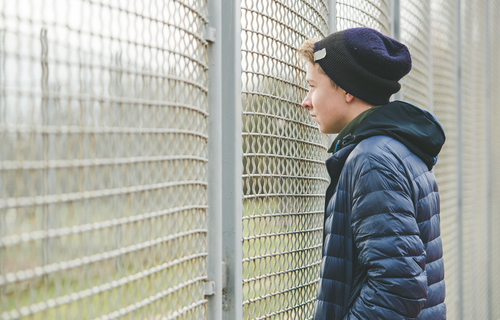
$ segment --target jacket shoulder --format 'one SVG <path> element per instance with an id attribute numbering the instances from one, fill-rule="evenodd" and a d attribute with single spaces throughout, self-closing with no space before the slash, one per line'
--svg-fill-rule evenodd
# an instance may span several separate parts
<path id="1" fill-rule="evenodd" d="M 352 155 L 356 155 L 357 153 L 364 154 L 368 156 L 373 155 L 393 155 L 398 158 L 405 158 L 412 155 L 412 153 L 404 144 L 397 140 L 391 137 L 387 136 L 374 136 L 363 140 L 358 143 L 354 149 L 355 153 Z"/>
<path id="2" fill-rule="evenodd" d="M 411 174 L 413 177 L 428 172 L 428 167 L 418 156 L 413 153 L 401 142 L 389 136 L 373 136 L 359 142 L 353 150 L 346 162 L 346 166 L 356 167 L 360 170 L 374 169 L 385 170 L 394 170 Z"/>

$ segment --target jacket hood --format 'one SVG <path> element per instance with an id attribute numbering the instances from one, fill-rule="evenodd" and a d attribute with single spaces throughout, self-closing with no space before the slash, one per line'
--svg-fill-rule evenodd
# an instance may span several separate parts
<path id="1" fill-rule="evenodd" d="M 401 101 L 394 101 L 380 107 L 370 114 L 358 124 L 351 133 L 346 135 L 339 143 L 337 150 L 353 143 L 357 143 L 369 137 L 373 136 L 382 135 L 391 137 L 403 143 L 407 148 L 424 161 L 430 171 L 437 161 L 437 157 L 445 141 L 445 133 L 439 121 L 429 112 L 409 103 Z"/>

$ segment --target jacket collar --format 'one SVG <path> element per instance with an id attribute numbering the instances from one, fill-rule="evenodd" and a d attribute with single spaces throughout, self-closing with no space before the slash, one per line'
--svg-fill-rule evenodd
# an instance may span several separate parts
<path id="1" fill-rule="evenodd" d="M 329 151 L 335 153 L 350 144 L 356 144 L 367 138 L 378 135 L 389 136 L 405 145 L 411 152 L 423 160 L 430 171 L 436 162 L 438 153 L 439 153 L 445 141 L 445 135 L 442 127 L 438 120 L 430 113 L 407 102 L 399 101 L 394 101 L 385 105 L 377 107 L 373 107 L 360 114 L 347 125 L 338 135 Z"/>
<path id="2" fill-rule="evenodd" d="M 341 149 L 350 142 L 354 138 L 353 133 L 354 131 L 362 121 L 376 110 L 382 106 L 375 106 L 366 110 L 361 113 L 346 125 L 340 132 L 337 136 L 328 150 L 328 153 L 335 153 Z"/>
<path id="3" fill-rule="evenodd" d="M 327 159 L 325 163 L 330 177 L 332 182 L 338 178 L 346 160 L 349 155 L 356 145 L 357 144 L 349 144 L 349 145 L 334 154 L 334 155 Z"/>

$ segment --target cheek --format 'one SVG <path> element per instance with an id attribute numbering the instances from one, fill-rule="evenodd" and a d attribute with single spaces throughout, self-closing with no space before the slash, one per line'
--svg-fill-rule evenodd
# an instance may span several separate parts
<path id="1" fill-rule="evenodd" d="M 310 93 L 310 98 L 313 103 L 314 106 L 316 102 L 317 103 L 319 99 L 318 98 L 318 92 L 316 89 L 315 91 Z"/>
<path id="2" fill-rule="evenodd" d="M 321 90 L 316 90 L 312 95 L 311 97 L 313 105 L 316 109 L 319 108 L 321 108 L 325 103 L 325 99 L 324 95 Z"/>

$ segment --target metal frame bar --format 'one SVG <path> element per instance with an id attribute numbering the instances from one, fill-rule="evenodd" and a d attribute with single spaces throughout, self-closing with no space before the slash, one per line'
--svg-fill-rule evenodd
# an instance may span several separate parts
<path id="1" fill-rule="evenodd" d="M 456 152 L 457 158 L 457 217 L 457 241 L 458 261 L 457 272 L 459 277 L 458 286 L 458 316 L 457 320 L 463 320 L 463 268 L 462 264 L 463 260 L 463 220 L 463 202 L 462 198 L 463 194 L 463 183 L 462 174 L 463 166 L 462 151 L 463 139 L 462 108 L 463 108 L 461 99 L 462 79 L 462 60 L 461 17 L 461 0 L 456 0 L 457 10 L 456 28 L 457 36 L 457 58 L 456 73 L 457 77 L 456 92 L 456 101 L 457 111 L 456 118 L 457 140 L 457 148 Z"/>
<path id="2" fill-rule="evenodd" d="M 429 25 L 428 43 L 429 41 L 428 63 L 429 68 L 428 77 L 428 94 L 429 92 L 428 100 L 429 112 L 434 113 L 434 83 L 433 70 L 434 72 L 433 65 L 433 56 L 432 33 L 432 27 L 430 26 Z M 430 17 L 432 12 L 431 5 L 432 0 L 428 2 L 428 6 L 427 9 Z"/>
<path id="3" fill-rule="evenodd" d="M 332 33 L 336 31 L 336 5 L 337 1 L 335 0 L 329 0 L 328 2 L 328 6 L 329 14 L 327 24 L 328 22 L 329 33 Z"/>
<path id="4" fill-rule="evenodd" d="M 242 178 L 242 114 L 241 91 L 241 5 L 239 1 L 227 0 L 221 0 L 221 12 L 220 39 L 222 68 L 221 72 L 222 80 L 221 116 L 222 142 L 222 186 L 222 251 L 224 264 L 223 299 L 223 320 L 243 319 L 242 308 L 243 297 L 242 292 L 242 214 L 243 208 L 242 201 L 243 197 Z"/>
<path id="5" fill-rule="evenodd" d="M 400 1 L 398 0 L 391 0 L 391 11 L 390 9 L 391 15 L 391 35 L 394 39 L 399 40 L 400 40 L 401 34 L 400 36 L 401 31 L 400 24 Z M 401 90 L 399 91 L 393 95 L 393 100 L 401 100 L 402 97 Z"/>
<path id="6" fill-rule="evenodd" d="M 491 67 L 491 26 L 490 11 L 489 9 L 491 1 L 490 0 L 486 0 L 486 64 L 486 104 L 485 108 L 486 136 L 486 158 L 487 174 L 492 172 L 492 136 L 491 123 L 492 119 L 491 114 L 491 92 L 492 88 L 491 83 L 492 78 Z M 493 290 L 492 285 L 492 236 L 492 181 L 491 174 L 486 175 L 487 200 L 486 205 L 487 235 L 487 279 L 488 277 L 487 286 L 488 297 L 487 308 L 487 319 L 492 319 L 493 314 L 492 309 L 493 302 L 492 299 Z"/>
<path id="7" fill-rule="evenodd" d="M 336 5 L 337 1 L 335 0 L 329 0 L 328 2 L 328 6 L 329 14 L 327 24 L 328 22 L 328 28 L 329 34 L 336 32 L 336 20 L 337 16 L 336 11 Z M 337 134 L 329 134 L 328 137 L 328 144 L 332 144 Z"/>
<path id="8" fill-rule="evenodd" d="M 392 37 L 397 40 L 400 40 L 400 31 L 401 33 L 400 26 L 400 4 L 399 0 L 392 0 L 391 3 L 391 29 Z"/>
<path id="9" fill-rule="evenodd" d="M 209 21 L 206 27 L 206 37 L 209 42 L 208 53 L 209 68 L 208 71 L 208 109 L 209 113 L 208 122 L 208 163 L 208 186 L 207 190 L 208 210 L 208 218 L 207 225 L 208 229 L 207 240 L 207 276 L 209 280 L 214 282 L 215 286 L 213 294 L 208 297 L 207 312 L 207 319 L 211 319 L 215 320 L 222 319 L 222 283 L 223 279 L 222 274 L 222 224 L 222 136 L 221 128 L 222 124 L 222 112 L 221 108 L 222 96 L 222 57 L 221 40 L 217 38 L 217 34 L 221 34 L 221 3 L 218 1 L 208 1 L 208 9 Z"/>

